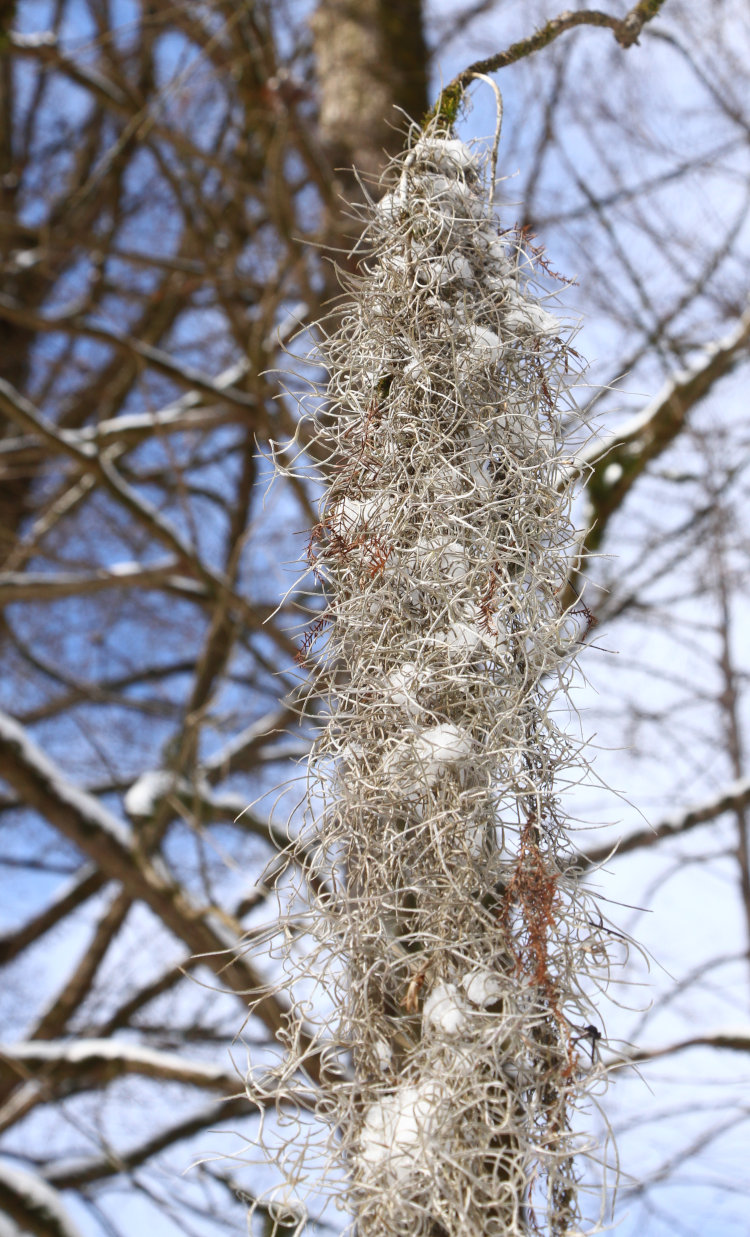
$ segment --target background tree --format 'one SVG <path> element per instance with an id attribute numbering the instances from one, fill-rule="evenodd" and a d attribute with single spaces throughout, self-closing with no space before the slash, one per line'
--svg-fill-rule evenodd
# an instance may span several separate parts
<path id="1" fill-rule="evenodd" d="M 2 860 L 5 864 L 1 1220 L 8 1233 L 211 1233 L 241 1229 L 246 1195 L 269 1185 L 271 1173 L 212 1158 L 180 1177 L 199 1154 L 242 1150 L 259 1123 L 227 1052 L 261 977 L 236 943 L 273 909 L 273 891 L 257 882 L 279 837 L 265 809 L 240 810 L 289 775 L 289 760 L 305 752 L 312 726 L 280 703 L 300 682 L 294 658 L 303 625 L 290 597 L 276 613 L 315 515 L 315 493 L 293 480 L 265 500 L 269 445 L 295 432 L 292 366 L 280 347 L 321 310 L 336 285 L 329 259 L 353 232 L 339 195 L 359 192 L 350 165 L 371 177 L 403 142 L 395 105 L 416 116 L 453 75 L 481 56 L 509 48 L 558 15 L 552 4 L 479 3 L 446 13 L 406 3 L 162 4 L 22 0 L 2 7 L 0 177 L 2 416 L 0 512 L 3 616 Z M 594 409 L 603 434 L 590 448 L 579 520 L 588 527 L 587 604 L 597 620 L 580 697 L 585 729 L 603 746 L 596 766 L 633 807 L 593 793 L 575 803 L 583 821 L 614 820 L 608 835 L 580 836 L 592 863 L 625 839 L 595 884 L 620 907 L 620 923 L 650 945 L 660 965 L 625 1001 L 650 1011 L 609 1016 L 610 1054 L 638 1055 L 653 1094 L 624 1070 L 606 1103 L 621 1136 L 625 1230 L 743 1232 L 747 1111 L 737 1077 L 746 1071 L 750 888 L 746 811 L 747 649 L 741 638 L 746 619 L 748 439 L 742 397 L 748 361 L 748 14 L 739 0 L 670 0 L 627 54 L 608 29 L 560 27 L 552 44 L 501 67 L 506 105 L 499 210 L 546 241 L 551 265 L 577 278 Z M 243 1034 L 261 1046 L 279 1026 L 280 1005 L 266 996 Z M 491 130 L 478 105 L 471 131 Z"/>

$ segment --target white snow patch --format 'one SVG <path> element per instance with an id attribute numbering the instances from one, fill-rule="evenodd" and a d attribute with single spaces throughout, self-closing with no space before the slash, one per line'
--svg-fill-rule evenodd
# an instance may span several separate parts
<path id="1" fill-rule="evenodd" d="M 614 486 L 621 478 L 623 474 L 623 469 L 621 465 L 617 463 L 611 463 L 604 468 L 603 477 L 603 481 L 606 486 Z"/>
<path id="2" fill-rule="evenodd" d="M 443 537 L 422 540 L 418 544 L 416 552 L 420 557 L 426 555 L 429 561 L 436 562 L 442 578 L 456 582 L 464 581 L 471 572 L 471 566 L 466 553 L 466 549 L 460 542 Z"/>
<path id="3" fill-rule="evenodd" d="M 508 643 L 504 633 L 491 630 L 476 603 L 470 601 L 462 604 L 458 609 L 459 616 L 447 628 L 435 634 L 432 638 L 434 644 L 445 647 L 452 653 L 459 655 L 470 655 L 483 647 L 499 660 Z"/>
<path id="4" fill-rule="evenodd" d="M 418 355 L 414 355 L 410 361 L 408 361 L 404 368 L 404 377 L 418 383 L 430 378 L 429 372 L 422 357 Z"/>
<path id="5" fill-rule="evenodd" d="M 402 740 L 386 759 L 383 769 L 398 779 L 406 796 L 417 795 L 434 786 L 449 769 L 464 762 L 473 751 L 473 742 L 468 732 L 450 723 L 444 723 Z"/>
<path id="6" fill-rule="evenodd" d="M 439 637 L 439 642 L 445 645 L 451 652 L 468 653 L 474 653 L 483 642 L 481 633 L 476 626 L 458 619 L 450 625 Z"/>
<path id="7" fill-rule="evenodd" d="M 473 742 L 468 732 L 450 723 L 443 723 L 422 732 L 414 746 L 417 759 L 429 769 L 431 775 L 436 779 L 449 768 L 462 762 L 469 757 L 473 749 Z"/>
<path id="8" fill-rule="evenodd" d="M 474 279 L 473 269 L 468 259 L 459 253 L 453 253 L 439 260 L 437 267 L 439 283 L 444 286 L 455 280 L 467 285 L 472 283 Z"/>
<path id="9" fill-rule="evenodd" d="M 374 1050 L 380 1066 L 381 1070 L 385 1071 L 390 1068 L 392 1057 L 392 1050 L 390 1046 L 386 1041 L 378 1039 L 374 1044 Z"/>
<path id="10" fill-rule="evenodd" d="M 415 1085 L 405 1085 L 371 1105 L 366 1114 L 360 1141 L 359 1161 L 370 1174 L 383 1173 L 401 1180 L 426 1167 L 430 1154 L 431 1145 L 439 1128 L 443 1091 L 436 1082 L 427 1080 Z"/>
<path id="11" fill-rule="evenodd" d="M 481 217 L 484 211 L 484 201 L 468 185 L 464 184 L 461 180 L 437 174 L 431 174 L 420 177 L 416 182 L 420 191 L 424 197 L 430 199 L 431 206 L 443 215 L 447 223 L 452 224 L 456 218 L 464 218 Z"/>
<path id="12" fill-rule="evenodd" d="M 517 331 L 521 333 L 532 333 L 537 335 L 558 334 L 561 328 L 559 320 L 549 313 L 540 305 L 534 301 L 519 297 L 515 297 L 515 304 L 505 312 L 504 324 L 512 331 Z"/>
<path id="13" fill-rule="evenodd" d="M 498 236 L 494 234 L 486 234 L 478 239 L 485 245 L 486 256 L 503 275 L 509 275 L 513 267 L 505 242 Z"/>
<path id="14" fill-rule="evenodd" d="M 129 789 L 123 799 L 125 810 L 130 816 L 148 818 L 152 816 L 160 801 L 175 789 L 175 778 L 173 774 L 163 770 L 152 770 L 144 773 Z"/>
<path id="15" fill-rule="evenodd" d="M 473 431 L 470 436 L 469 447 L 465 454 L 465 464 L 478 489 L 486 491 L 492 488 L 492 482 L 487 470 L 491 457 L 491 445 L 488 441 L 486 435 Z"/>
<path id="16" fill-rule="evenodd" d="M 412 715 L 418 714 L 420 710 L 417 698 L 417 693 L 420 685 L 418 672 L 414 663 L 406 662 L 389 674 L 387 680 L 390 691 L 390 702 L 405 709 Z"/>
<path id="17" fill-rule="evenodd" d="M 377 518 L 386 516 L 392 504 L 389 494 L 379 494 L 368 499 L 360 500 L 345 497 L 332 509 L 332 522 L 336 530 L 350 532 L 359 524 L 366 524 Z"/>
<path id="18" fill-rule="evenodd" d="M 458 350 L 458 369 L 464 374 L 468 373 L 478 365 L 494 364 L 502 359 L 504 347 L 496 333 L 487 328 L 474 324 L 468 330 L 468 339 L 462 348 Z"/>
<path id="19" fill-rule="evenodd" d="M 468 999 L 471 1003 L 481 1008 L 485 1008 L 499 1000 L 502 995 L 502 987 L 496 975 L 484 968 L 477 968 L 462 977 L 461 984 Z"/>
<path id="20" fill-rule="evenodd" d="M 455 173 L 458 170 L 477 170 L 477 161 L 475 156 L 467 145 L 458 139 L 440 139 L 433 137 L 423 137 L 415 145 L 413 153 L 415 161 L 432 163 L 436 166 Z"/>
<path id="21" fill-rule="evenodd" d="M 406 197 L 400 188 L 390 192 L 386 193 L 376 205 L 376 210 L 388 219 L 392 219 L 397 218 L 404 209 L 406 205 Z"/>
<path id="22" fill-rule="evenodd" d="M 423 1020 L 426 1026 L 449 1035 L 457 1034 L 466 1028 L 469 1011 L 465 1002 L 453 983 L 437 984 L 425 1000 L 423 1011 Z"/>

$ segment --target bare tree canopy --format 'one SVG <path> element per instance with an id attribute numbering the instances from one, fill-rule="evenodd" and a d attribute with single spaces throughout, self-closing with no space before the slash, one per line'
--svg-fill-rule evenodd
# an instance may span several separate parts
<path id="1" fill-rule="evenodd" d="M 467 71 L 495 74 L 505 103 L 496 205 L 502 226 L 521 235 L 584 318 L 578 345 L 591 364 L 577 395 L 598 433 L 572 442 L 568 467 L 580 490 L 574 516 L 583 550 L 560 601 L 577 610 L 587 674 L 574 695 L 602 788 L 570 788 L 565 809 L 580 821 L 580 867 L 622 932 L 643 941 L 652 969 L 634 954 L 601 1028 L 581 1028 L 585 1051 L 619 1063 L 603 1105 L 617 1136 L 623 1173 L 616 1210 L 624 1232 L 745 1234 L 750 1011 L 750 901 L 747 590 L 750 439 L 744 405 L 750 350 L 750 17 L 743 0 L 658 0 L 564 13 L 547 0 L 422 5 L 421 0 L 293 0 L 163 4 L 160 0 L 21 0 L 0 4 L 0 542 L 0 814 L 2 1010 L 0 1061 L 0 1235 L 211 1237 L 244 1230 L 247 1203 L 274 1186 L 273 1167 L 257 1165 L 258 1124 L 274 1103 L 273 1078 L 245 1092 L 247 1052 L 269 1061 L 286 1011 L 268 922 L 289 880 L 317 880 L 314 855 L 297 845 L 292 866 L 278 861 L 318 718 L 299 654 L 316 609 L 296 584 L 321 489 L 291 466 L 297 450 L 315 465 L 317 448 L 295 398 L 322 374 L 298 361 L 339 288 L 334 263 L 355 272 L 353 211 L 404 141 L 406 118 L 451 105 L 462 135 L 493 134 L 492 101 Z M 330 1208 L 307 1228 L 338 1231 L 345 1221 Z M 312 1087 L 322 1064 L 312 1052 L 305 1063 Z M 274 1229 L 264 1203 L 252 1224 Z M 291 467 L 271 489 L 274 460 Z"/>

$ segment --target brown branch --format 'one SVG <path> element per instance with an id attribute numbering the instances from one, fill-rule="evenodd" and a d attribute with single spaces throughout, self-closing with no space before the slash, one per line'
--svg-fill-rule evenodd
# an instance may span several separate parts
<path id="1" fill-rule="evenodd" d="M 257 766 L 259 750 L 274 741 L 276 737 L 285 735 L 289 726 L 299 719 L 300 707 L 285 703 L 253 722 L 202 763 L 201 770 L 209 783 L 214 785 L 237 772 L 244 772 Z"/>
<path id="2" fill-rule="evenodd" d="M 187 957 L 180 963 L 171 967 L 146 986 L 139 990 L 117 1007 L 104 1024 L 96 1028 L 96 1037 L 107 1038 L 117 1030 L 130 1025 L 135 1014 L 186 978 L 188 972 L 195 967 L 196 963 L 194 959 Z"/>
<path id="3" fill-rule="evenodd" d="M 197 657 L 193 675 L 193 686 L 186 700 L 184 719 L 180 734 L 173 738 L 171 747 L 170 770 L 174 780 L 183 773 L 189 773 L 194 768 L 198 752 L 200 728 L 215 687 L 229 664 L 234 651 L 238 630 L 230 609 L 228 592 L 224 591 L 217 597 L 201 652 Z M 223 574 L 233 589 L 236 585 L 257 470 L 251 434 L 249 432 L 231 512 L 223 559 Z M 153 813 L 152 827 L 157 836 L 166 828 L 171 814 L 171 805 L 166 800 Z"/>
<path id="4" fill-rule="evenodd" d="M 198 602 L 205 602 L 208 598 L 206 590 L 192 578 L 178 575 L 179 562 L 172 560 L 168 563 L 145 566 L 135 563 L 126 563 L 85 573 L 73 572 L 36 573 L 32 572 L 0 572 L 0 605 L 31 601 L 50 602 L 73 596 L 89 595 L 114 589 L 122 590 L 134 588 L 147 589 L 160 588 Z"/>
<path id="5" fill-rule="evenodd" d="M 664 452 L 683 428 L 688 414 L 719 380 L 728 375 L 750 350 L 750 309 L 747 309 L 731 334 L 707 347 L 702 358 L 686 370 L 669 379 L 646 408 L 612 434 L 594 442 L 576 458 L 575 472 L 578 476 L 590 469 L 586 493 L 594 506 L 595 548 L 600 544 L 608 521 L 647 464 Z M 613 464 L 622 470 L 616 481 L 605 483 L 603 475 Z"/>
<path id="6" fill-rule="evenodd" d="M 14 56 L 33 59 L 45 66 L 55 69 L 86 91 L 108 111 L 136 123 L 146 121 L 149 132 L 138 135 L 142 142 L 151 138 L 168 143 L 185 159 L 186 165 L 193 163 L 212 168 L 221 174 L 223 180 L 227 180 L 227 163 L 211 150 L 191 142 L 188 136 L 175 127 L 159 124 L 154 115 L 147 116 L 142 112 L 135 115 L 132 101 L 124 95 L 105 77 L 91 68 L 76 64 L 60 50 L 57 35 L 46 33 L 26 35 L 13 31 L 8 37 Z M 257 185 L 251 180 L 243 180 L 238 183 L 248 193 L 257 192 Z M 256 107 L 260 104 L 262 97 L 259 93 L 255 102 Z"/>
<path id="7" fill-rule="evenodd" d="M 673 1055 L 695 1047 L 705 1047 L 736 1052 L 750 1053 L 750 1029 L 731 1029 L 698 1035 L 657 1048 L 649 1049 L 636 1049 L 612 1063 L 615 1067 L 621 1068 Z"/>
<path id="8" fill-rule="evenodd" d="M 67 974 L 58 994 L 43 1012 L 30 1037 L 35 1040 L 53 1040 L 63 1033 L 75 1011 L 79 1008 L 91 990 L 100 966 L 109 948 L 124 922 L 132 906 L 132 901 L 126 892 L 118 891 L 97 924 L 72 972 Z"/>
<path id="9" fill-rule="evenodd" d="M 79 1189 L 96 1181 L 119 1174 L 130 1173 L 164 1150 L 216 1124 L 247 1116 L 258 1109 L 243 1095 L 214 1103 L 195 1114 L 164 1129 L 130 1150 L 119 1153 L 111 1150 L 99 1158 L 72 1160 L 63 1160 L 42 1170 L 44 1179 L 58 1189 Z"/>
<path id="10" fill-rule="evenodd" d="M 0 964 L 8 964 L 26 948 L 50 930 L 101 889 L 107 882 L 106 875 L 88 863 L 73 880 L 52 903 L 19 928 L 0 936 Z"/>
<path id="11" fill-rule="evenodd" d="M 160 665 L 145 666 L 132 672 L 98 680 L 84 680 L 57 673 L 38 657 L 32 657 L 16 638 L 14 644 L 23 660 L 36 671 L 66 689 L 65 694 L 51 697 L 33 708 L 17 713 L 17 720 L 24 726 L 32 726 L 82 702 L 103 703 L 115 702 L 127 708 L 148 713 L 154 712 L 159 717 L 169 715 L 179 707 L 175 704 L 170 704 L 158 697 L 131 698 L 125 689 L 150 683 L 161 683 L 173 676 L 189 673 L 193 665 L 192 659 L 186 658 Z M 89 786 L 90 793 L 103 793 L 98 788 Z M 131 780 L 117 784 L 122 788 L 128 788 Z"/>
<path id="12" fill-rule="evenodd" d="M 103 1024 L 96 1025 L 95 1032 L 97 1038 L 108 1037 L 116 1031 L 132 1024 L 133 1017 L 148 1005 L 181 982 L 197 964 L 198 959 L 186 957 L 179 963 L 170 967 L 155 979 L 136 992 L 116 1008 Z M 274 872 L 267 868 L 263 886 L 257 886 L 255 892 L 241 901 L 234 911 L 234 917 L 239 920 L 243 915 L 263 901 L 274 884 Z M 250 831 L 282 847 L 288 840 L 282 837 L 280 829 L 277 834 L 271 825 L 266 826 L 251 817 Z M 311 862 L 307 865 L 309 882 L 315 887 L 315 873 Z M 278 875 L 287 867 L 281 856 L 278 865 Z M 298 858 L 303 849 L 298 846 L 294 856 Z M 248 814 L 244 814 L 240 823 L 245 821 Z M 304 853 L 300 863 L 307 857 Z M 318 888 L 323 883 L 318 879 Z"/>
<path id="13" fill-rule="evenodd" d="M 239 611 L 238 618 L 254 631 L 264 625 L 266 616 L 234 591 L 224 576 L 208 568 L 190 546 L 156 507 L 145 499 L 116 470 L 110 458 L 98 454 L 93 444 L 76 445 L 8 382 L 0 377 L 0 409 L 24 429 L 33 431 L 59 453 L 69 456 L 84 470 L 96 476 L 111 495 L 115 498 L 148 529 L 151 535 L 174 553 L 180 561 L 188 565 L 214 598 L 228 596 L 233 610 Z M 265 624 L 265 632 L 283 652 L 296 656 L 297 645 L 273 624 Z"/>
<path id="14" fill-rule="evenodd" d="M 220 403 L 233 405 L 253 415 L 253 424 L 267 427 L 265 411 L 257 399 L 233 386 L 222 387 L 214 380 L 191 366 L 179 364 L 165 352 L 128 335 L 106 330 L 91 323 L 75 314 L 62 314 L 54 318 L 47 318 L 27 310 L 4 294 L 0 294 L 0 318 L 31 331 L 70 333 L 95 340 L 129 356 L 133 356 L 182 387 L 199 392 Z"/>

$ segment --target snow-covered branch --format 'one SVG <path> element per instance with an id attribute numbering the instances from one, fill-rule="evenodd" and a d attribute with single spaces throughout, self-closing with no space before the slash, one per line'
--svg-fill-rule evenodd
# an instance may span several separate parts
<path id="1" fill-rule="evenodd" d="M 98 1087 L 105 1083 L 130 1074 L 176 1082 L 233 1095 L 244 1085 L 238 1075 L 216 1066 L 188 1060 L 176 1053 L 166 1052 L 113 1039 L 75 1039 L 71 1040 L 22 1041 L 15 1043 L 0 1043 L 0 1067 L 6 1074 L 12 1069 L 20 1077 L 38 1079 L 42 1085 L 48 1084 L 59 1095 Z"/>
<path id="2" fill-rule="evenodd" d="M 747 355 L 750 348 L 750 307 L 730 333 L 707 347 L 699 360 L 667 381 L 645 408 L 612 433 L 595 439 L 578 454 L 568 474 L 568 478 L 584 477 L 587 501 L 587 529 L 582 542 L 583 556 L 579 570 L 585 567 L 585 554 L 595 550 L 601 545 L 609 520 L 621 506 L 633 486 L 650 463 L 668 449 L 682 430 L 691 411 L 700 400 Z"/>
<path id="3" fill-rule="evenodd" d="M 750 777 L 736 780 L 719 793 L 702 803 L 672 814 L 654 827 L 636 831 L 620 839 L 614 853 L 619 855 L 652 846 L 665 838 L 679 836 L 702 824 L 711 822 L 727 811 L 738 811 L 750 805 Z M 609 845 L 590 850 L 581 862 L 586 868 L 603 862 L 613 854 L 613 847 Z"/>
<path id="4" fill-rule="evenodd" d="M 181 402 L 161 411 L 145 414 L 130 414 L 104 421 L 95 426 L 87 426 L 77 431 L 64 430 L 64 439 L 79 448 L 92 443 L 101 449 L 115 444 L 132 447 L 160 432 L 185 433 L 209 430 L 239 421 L 243 414 L 235 410 L 219 406 L 184 407 Z M 35 437 L 29 435 L 16 437 L 0 442 L 0 468 L 33 464 L 44 459 L 44 452 Z M 194 397 L 192 404 L 198 403 L 198 397 Z"/>
<path id="5" fill-rule="evenodd" d="M 205 601 L 208 596 L 205 587 L 190 577 L 179 574 L 179 563 L 171 559 L 165 563 L 157 563 L 148 566 L 132 562 L 124 562 L 90 572 L 8 572 L 0 573 L 0 604 L 4 605 L 29 601 L 52 602 L 64 597 L 88 595 L 108 590 L 161 588 L 192 600 Z"/>
<path id="6" fill-rule="evenodd" d="M 32 1234 L 36 1237 L 81 1237 L 81 1233 L 70 1217 L 57 1191 L 39 1176 L 11 1165 L 6 1159 L 0 1162 L 0 1215 L 6 1215 L 18 1225 L 21 1233 Z"/>
<path id="7" fill-rule="evenodd" d="M 265 982 L 242 953 L 240 927 L 229 923 L 227 915 L 212 908 L 201 909 L 192 902 L 183 888 L 174 882 L 162 861 L 151 861 L 134 846 L 126 828 L 92 796 L 74 787 L 11 717 L 0 713 L 0 774 L 19 794 L 25 803 L 41 812 L 58 830 L 98 864 L 107 877 L 121 882 L 132 897 L 143 900 L 173 934 L 183 940 L 192 953 L 203 955 L 207 965 L 231 988 L 244 996 L 254 992 L 254 1011 L 274 1034 L 283 1027 L 283 1011 L 279 999 L 269 994 Z M 311 1073 L 315 1068 L 314 1057 L 310 1062 Z"/>

